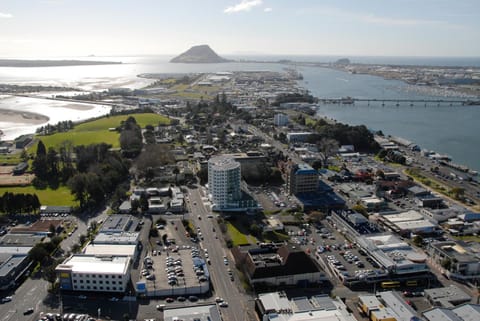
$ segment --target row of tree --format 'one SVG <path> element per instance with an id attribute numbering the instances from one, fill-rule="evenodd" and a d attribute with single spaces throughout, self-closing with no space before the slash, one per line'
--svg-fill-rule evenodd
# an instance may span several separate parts
<path id="1" fill-rule="evenodd" d="M 4 213 L 12 214 L 17 213 L 30 213 L 38 211 L 40 207 L 40 202 L 36 194 L 22 194 L 24 193 L 17 194 L 9 192 L 5 192 L 0 198 L 0 211 Z"/>
<path id="2" fill-rule="evenodd" d="M 44 126 L 39 127 L 36 131 L 38 133 L 45 135 L 49 135 L 58 132 L 66 132 L 74 128 L 74 123 L 70 120 L 66 121 L 61 121 L 59 122 L 55 125 L 48 124 Z"/>

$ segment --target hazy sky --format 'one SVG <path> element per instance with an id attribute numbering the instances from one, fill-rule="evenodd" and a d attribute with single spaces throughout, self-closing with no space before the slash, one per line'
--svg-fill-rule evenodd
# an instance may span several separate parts
<path id="1" fill-rule="evenodd" d="M 480 0 L 168 0 L 0 0 L 0 57 L 29 56 L 57 56 L 155 54 L 177 54 L 196 44 L 209 44 L 218 54 L 265 54 L 415 56 L 480 56 Z"/>

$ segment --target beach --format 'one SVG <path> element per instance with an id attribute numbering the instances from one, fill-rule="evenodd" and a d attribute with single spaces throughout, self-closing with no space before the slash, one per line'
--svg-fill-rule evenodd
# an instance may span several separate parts
<path id="1" fill-rule="evenodd" d="M 0 119 L 4 122 L 13 123 L 26 124 L 37 125 L 42 124 L 49 121 L 50 118 L 46 116 L 41 114 L 23 111 L 7 109 L 0 108 Z"/>

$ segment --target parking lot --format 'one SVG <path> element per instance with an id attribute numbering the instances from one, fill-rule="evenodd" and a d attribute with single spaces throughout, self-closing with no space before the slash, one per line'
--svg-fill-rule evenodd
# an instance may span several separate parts
<path id="1" fill-rule="evenodd" d="M 362 250 L 358 249 L 356 245 L 348 240 L 325 220 L 321 224 L 311 228 L 310 234 L 306 236 L 312 253 L 319 260 L 323 260 L 322 266 L 327 266 L 333 273 L 337 277 L 342 281 L 347 278 L 356 277 L 360 279 L 375 275 L 375 270 L 378 273 L 380 266 Z"/>

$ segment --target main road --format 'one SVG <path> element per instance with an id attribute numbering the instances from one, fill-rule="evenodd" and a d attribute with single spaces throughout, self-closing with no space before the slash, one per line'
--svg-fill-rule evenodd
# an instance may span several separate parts
<path id="1" fill-rule="evenodd" d="M 202 233 L 203 239 L 200 244 L 203 249 L 207 249 L 211 265 L 208 265 L 214 295 L 222 298 L 230 304 L 227 308 L 220 308 L 224 321 L 235 321 L 254 320 L 256 319 L 252 304 L 253 300 L 250 296 L 239 290 L 241 283 L 236 273 L 234 262 L 229 250 L 225 246 L 220 229 L 214 217 L 208 218 L 211 213 L 206 207 L 202 186 L 194 189 L 188 189 L 188 195 L 187 206 L 190 208 L 191 218 L 195 225 L 199 227 Z M 235 280 L 232 281 L 228 272 L 229 267 L 232 271 Z M 228 261 L 228 265 L 224 263 L 224 256 Z"/>

